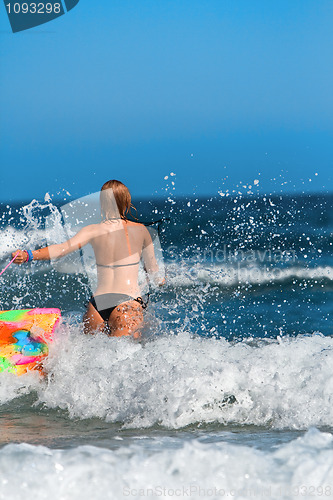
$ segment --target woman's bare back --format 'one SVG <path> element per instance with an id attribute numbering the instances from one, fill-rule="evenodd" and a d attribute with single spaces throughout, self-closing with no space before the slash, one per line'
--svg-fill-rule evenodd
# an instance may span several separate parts
<path id="1" fill-rule="evenodd" d="M 95 295 L 110 293 L 123 293 L 135 297 L 140 295 L 140 289 L 138 283 L 138 276 L 139 264 L 143 250 L 151 240 L 148 230 L 141 224 L 130 221 L 119 220 L 107 221 L 94 225 L 94 236 L 90 242 L 94 250 L 97 268 L 98 284 Z"/>

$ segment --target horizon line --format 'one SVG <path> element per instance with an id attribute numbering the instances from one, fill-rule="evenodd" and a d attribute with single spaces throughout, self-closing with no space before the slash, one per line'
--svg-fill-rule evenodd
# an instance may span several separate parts
<path id="1" fill-rule="evenodd" d="M 302 196 L 314 197 L 319 196 L 333 196 L 333 190 L 328 190 L 324 191 L 312 191 L 306 192 L 302 191 L 290 192 L 285 192 L 281 193 L 277 192 L 269 192 L 249 193 L 227 192 L 223 197 L 219 193 L 207 194 L 186 194 L 174 195 L 166 194 L 165 196 L 153 195 L 150 198 L 148 195 L 138 196 L 134 196 L 131 198 L 141 201 L 167 201 L 170 196 L 175 200 L 190 199 L 196 198 L 197 199 L 207 199 L 214 198 L 218 199 L 243 197 L 241 198 L 260 198 L 266 196 L 278 197 L 283 196 L 283 197 Z M 34 200 L 46 203 L 45 198 L 41 198 L 33 197 L 34 198 L 24 200 L 22 199 L 14 199 L 10 200 L 0 199 L 0 205 L 16 204 L 20 203 L 29 204 Z M 56 197 L 50 196 L 52 202 L 56 203 L 63 202 L 69 203 L 76 200 L 99 192 L 98 190 L 96 192 L 85 194 L 81 196 L 71 197 L 64 199 L 60 197 Z"/>

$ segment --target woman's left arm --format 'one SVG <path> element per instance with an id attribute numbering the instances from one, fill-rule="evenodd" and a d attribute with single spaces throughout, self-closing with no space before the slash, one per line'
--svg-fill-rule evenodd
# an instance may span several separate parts
<path id="1" fill-rule="evenodd" d="M 17 250 L 12 253 L 13 258 L 18 253 L 17 257 L 15 259 L 14 263 L 19 264 L 33 260 L 51 260 L 63 257 L 79 249 L 89 243 L 93 237 L 93 231 L 91 226 L 83 228 L 73 237 L 61 244 L 55 244 L 32 251 L 22 250 Z"/>

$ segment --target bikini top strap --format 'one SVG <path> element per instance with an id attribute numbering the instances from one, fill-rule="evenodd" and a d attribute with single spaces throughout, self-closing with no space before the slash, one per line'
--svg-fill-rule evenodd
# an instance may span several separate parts
<path id="1" fill-rule="evenodd" d="M 124 228 L 126 239 L 129 255 L 130 257 L 132 254 L 130 243 L 128 232 L 127 228 L 126 223 L 125 221 L 122 221 Z"/>

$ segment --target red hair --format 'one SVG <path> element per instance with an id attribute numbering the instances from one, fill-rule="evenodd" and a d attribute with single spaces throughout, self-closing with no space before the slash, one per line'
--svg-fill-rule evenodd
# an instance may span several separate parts
<path id="1" fill-rule="evenodd" d="M 117 180 L 109 180 L 103 184 L 100 194 L 100 202 L 102 211 L 102 215 L 107 219 L 115 218 L 119 217 L 127 221 L 126 215 L 130 214 L 132 217 L 131 208 L 135 208 L 131 203 L 131 196 L 129 191 L 127 187 L 121 182 Z"/>

